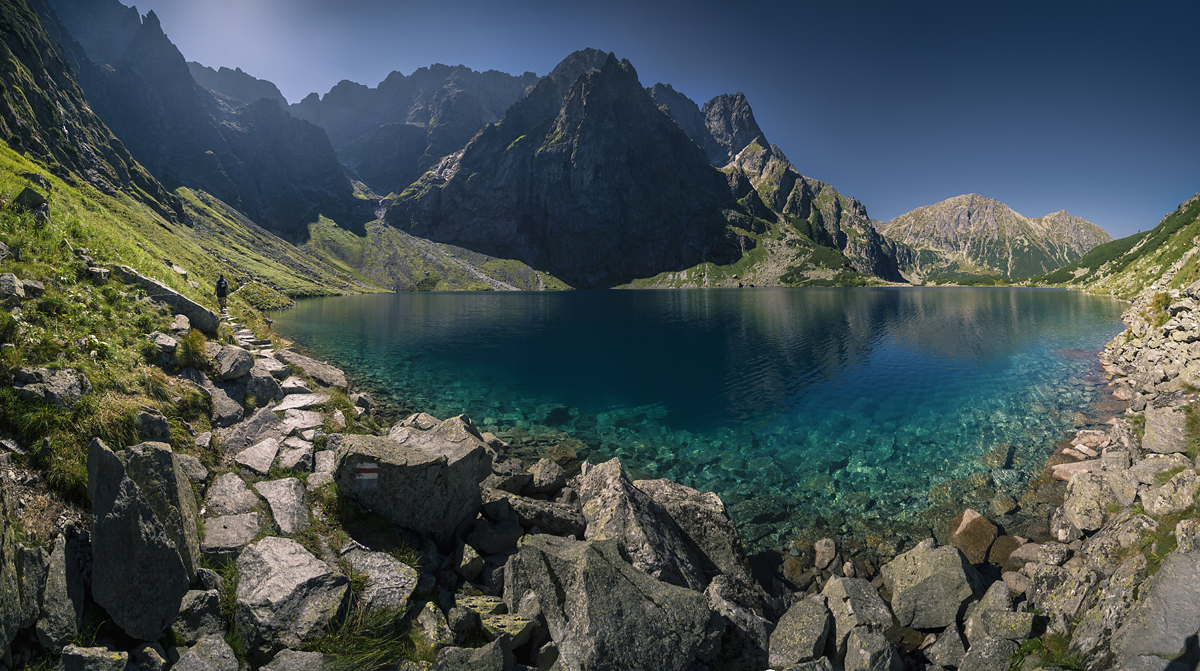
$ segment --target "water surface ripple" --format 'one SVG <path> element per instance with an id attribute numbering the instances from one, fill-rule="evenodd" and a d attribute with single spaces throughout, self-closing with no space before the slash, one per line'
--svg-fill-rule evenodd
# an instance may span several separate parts
<path id="1" fill-rule="evenodd" d="M 1057 441 L 1076 427 L 1096 420 L 1103 387 L 1093 354 L 1121 330 L 1119 301 L 1072 292 L 1028 289 L 874 288 L 866 289 L 797 289 L 389 294 L 305 300 L 292 310 L 276 314 L 274 328 L 312 354 L 344 368 L 361 385 L 439 417 L 467 412 L 482 430 L 496 433 L 526 460 L 545 454 L 598 461 L 617 456 L 640 477 L 665 477 L 723 496 L 750 549 L 781 546 L 798 534 L 840 534 L 883 556 L 928 533 L 965 505 L 994 506 L 993 519 L 1014 528 L 1036 510 L 1021 494 Z M 1007 512 L 1006 497 L 1027 507 Z"/>

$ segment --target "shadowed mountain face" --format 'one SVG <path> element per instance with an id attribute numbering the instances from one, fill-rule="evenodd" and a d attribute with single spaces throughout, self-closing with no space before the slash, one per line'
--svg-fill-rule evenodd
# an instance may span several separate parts
<path id="1" fill-rule="evenodd" d="M 999 201 L 974 194 L 967 194 L 914 210 L 878 226 L 880 231 L 889 237 L 911 246 L 915 250 L 912 259 L 902 270 L 911 279 L 930 277 L 955 277 L 984 274 L 997 274 L 1013 277 L 1023 277 L 1047 273 L 1077 260 L 1098 245 L 1112 240 L 1111 236 L 1090 222 L 1061 211 L 1037 218 L 1029 218 L 1015 212 Z"/>
<path id="2" fill-rule="evenodd" d="M 300 239 L 306 235 L 306 225 L 323 213 L 353 229 L 372 217 L 369 205 L 353 197 L 353 189 L 322 131 L 285 113 L 273 99 L 245 104 L 197 86 L 182 55 L 163 32 L 153 11 L 141 22 L 116 0 L 52 0 L 51 4 L 66 27 L 97 66 L 91 76 L 80 77 L 90 105 L 124 143 L 135 158 L 169 188 L 186 186 L 207 191 L 269 229 Z"/>
<path id="3" fill-rule="evenodd" d="M 244 103 L 251 103 L 263 98 L 274 100 L 285 110 L 288 103 L 274 83 L 256 78 L 244 72 L 239 68 L 232 70 L 226 67 L 221 67 L 216 70 L 196 62 L 187 62 L 189 71 L 196 83 L 211 91 Z"/>
<path id="4" fill-rule="evenodd" d="M 481 127 L 502 118 L 510 105 L 525 95 L 538 79 L 533 73 L 515 76 L 495 71 L 477 72 L 461 65 L 453 67 L 439 64 L 420 69 L 407 76 L 395 71 L 375 88 L 343 80 L 322 98 L 314 93 L 288 108 L 293 116 L 312 122 L 325 130 L 339 158 L 356 176 L 378 193 L 400 192 L 444 156 L 462 149 Z"/>
<path id="5" fill-rule="evenodd" d="M 0 133 L 9 146 L 58 167 L 54 172 L 62 177 L 73 173 L 109 195 L 124 187 L 172 221 L 180 211 L 178 201 L 164 190 L 133 158 L 119 140 L 112 136 L 89 107 L 73 77 L 71 53 L 55 44 L 60 38 L 43 27 L 35 10 L 43 7 L 37 1 L 32 6 L 21 0 L 8 0 L 2 4 L 0 43 L 4 66 L 0 66 L 0 83 L 4 84 L 0 98 Z M 77 52 L 79 47 L 65 35 Z"/>
<path id="6" fill-rule="evenodd" d="M 502 122 L 485 127 L 462 151 L 447 157 L 433 170 L 403 193 L 388 211 L 387 222 L 417 236 L 469 246 L 513 249 L 521 259 L 581 287 L 604 287 L 709 260 L 725 264 L 739 257 L 749 240 L 729 230 L 721 207 L 733 204 L 725 177 L 710 165 L 702 150 L 659 108 L 641 86 L 633 66 L 609 54 L 601 68 L 584 71 L 574 81 L 552 75 L 542 79 L 527 97 L 513 105 Z"/>

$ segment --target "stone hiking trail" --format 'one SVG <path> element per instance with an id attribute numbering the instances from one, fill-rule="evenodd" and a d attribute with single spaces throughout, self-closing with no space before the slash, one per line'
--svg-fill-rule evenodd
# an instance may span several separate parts
<path id="1" fill-rule="evenodd" d="M 843 555 L 835 539 L 820 539 L 813 547 L 747 557 L 721 499 L 666 480 L 633 480 L 617 458 L 570 474 L 548 457 L 531 464 L 507 456 L 505 444 L 463 415 L 443 420 L 418 412 L 373 435 L 340 432 L 353 419 L 325 404 L 351 387 L 343 371 L 262 339 L 225 316 L 238 345 L 210 346 L 211 376 L 187 368 L 177 374 L 213 398 L 212 431 L 194 436 L 198 451 L 220 446 L 221 464 L 212 472 L 195 457 L 173 452 L 165 417 L 146 410 L 137 419 L 142 442 L 117 453 L 95 438 L 86 459 L 92 526 L 67 522 L 49 547 L 23 547 L 6 515 L 0 517 L 0 633 L 6 650 L 0 671 L 28 663 L 38 647 L 53 653 L 64 670 L 112 671 L 321 669 L 335 660 L 310 649 L 353 609 L 387 609 L 437 651 L 437 663 L 390 660 L 394 669 L 579 670 L 946 669 L 1009 670 L 1024 641 L 1053 634 L 1092 669 L 1193 669 L 1200 618 L 1200 522 L 1184 514 L 1173 530 L 1174 549 L 1149 544 L 1161 525 L 1191 510 L 1200 481 L 1187 449 L 1183 408 L 1200 379 L 1199 283 L 1170 296 L 1165 325 L 1146 313 L 1158 285 L 1139 298 L 1126 314 L 1131 336 L 1115 338 L 1101 358 L 1118 394 L 1134 406 L 1103 430 L 1082 430 L 1049 461 L 1048 474 L 1066 484 L 1063 501 L 1046 520 L 1047 535 L 1033 540 L 1006 535 L 975 510 L 964 510 L 947 528 L 943 544 L 928 539 L 878 567 L 871 558 Z M 323 507 L 312 503 L 330 482 L 360 513 L 371 512 L 416 551 L 415 569 L 363 538 L 335 538 Z M 22 392 L 68 406 L 91 389 L 86 380 L 68 371 L 22 370 Z M 88 603 L 95 603 L 127 637 L 78 644 Z M 229 620 L 222 610 L 223 573 L 236 576 L 233 628 L 243 643 L 244 661 L 228 645 Z M 168 362 L 193 320 L 180 313 L 168 333 L 147 335 Z M 370 417 L 375 403 L 367 394 L 349 394 L 355 416 Z M 1030 653 L 1019 669 L 1053 668 L 1054 661 Z M 11 512 L 9 469 L 2 504 Z M 26 286 L 7 276 L 3 286 Z"/>

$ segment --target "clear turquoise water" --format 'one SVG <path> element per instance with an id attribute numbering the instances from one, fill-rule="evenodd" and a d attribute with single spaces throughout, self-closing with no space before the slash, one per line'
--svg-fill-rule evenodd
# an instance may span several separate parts
<path id="1" fill-rule="evenodd" d="M 641 477 L 665 477 L 723 496 L 751 549 L 783 546 L 790 538 L 816 532 L 853 536 L 874 550 L 927 536 L 945 513 L 1005 492 L 1016 500 L 1058 442 L 1079 424 L 1095 420 L 1103 386 L 1097 374 L 1095 352 L 1122 330 L 1119 301 L 1066 291 L 980 288 L 874 288 L 492 293 L 393 294 L 304 300 L 294 309 L 276 314 L 274 329 L 313 355 L 343 367 L 358 384 L 410 408 L 443 417 L 466 412 L 483 431 L 494 431 L 525 459 L 571 451 L 594 462 L 617 456 Z M 1011 458 L 984 458 L 999 445 L 1011 445 Z M 998 521 L 1015 526 L 1021 510 Z"/>

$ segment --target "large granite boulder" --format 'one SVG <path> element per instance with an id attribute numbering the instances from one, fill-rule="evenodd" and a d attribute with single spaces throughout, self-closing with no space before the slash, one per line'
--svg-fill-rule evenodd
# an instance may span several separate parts
<path id="1" fill-rule="evenodd" d="M 56 652 L 76 637 L 81 628 L 85 602 L 86 579 L 82 544 L 72 528 L 56 538 L 54 548 L 50 555 L 39 618 L 35 630 L 39 642 L 43 647 Z"/>
<path id="2" fill-rule="evenodd" d="M 18 544 L 19 557 L 18 570 L 21 601 L 21 618 L 18 629 L 22 629 L 34 626 L 40 616 L 51 554 L 41 547 L 25 548 Z M 7 525 L 7 517 L 0 524 Z M 0 491 L 0 497 L 5 495 Z"/>
<path id="3" fill-rule="evenodd" d="M 770 637 L 769 664 L 773 667 L 781 668 L 817 659 L 823 656 L 827 641 L 832 629 L 833 619 L 823 597 L 810 597 L 800 601 L 791 606 L 780 619 Z"/>
<path id="4" fill-rule="evenodd" d="M 280 363 L 272 359 L 257 358 L 248 375 L 244 378 L 246 399 L 253 398 L 257 407 L 266 406 L 269 402 L 283 400 L 285 395 L 279 382 L 266 367 L 260 366 L 262 362 L 269 361 L 276 364 Z"/>
<path id="5" fill-rule="evenodd" d="M 125 671 L 126 666 L 129 662 L 129 654 L 125 652 L 116 652 L 103 647 L 86 648 L 69 645 L 63 649 L 59 664 L 57 668 L 60 671 Z"/>
<path id="6" fill-rule="evenodd" d="M 706 601 L 712 611 L 724 618 L 726 624 L 718 655 L 708 666 L 733 671 L 759 671 L 767 666 L 772 632 L 776 626 L 764 617 L 761 589 L 732 575 L 722 574 L 713 579 L 704 593 Z"/>
<path id="7" fill-rule="evenodd" d="M 516 612 L 526 594 L 534 593 L 559 652 L 562 667 L 583 671 L 617 668 L 660 671 L 683 670 L 713 658 L 724 626 L 723 618 L 710 611 L 702 594 L 656 580 L 625 562 L 616 540 L 577 541 L 544 535 L 527 536 L 506 566 L 504 597 L 510 612 Z"/>
<path id="8" fill-rule="evenodd" d="M 1142 443 L 1143 449 L 1159 454 L 1182 453 L 1187 451 L 1187 445 L 1186 416 L 1182 409 L 1172 408 L 1151 408 L 1145 410 L 1145 433 Z"/>
<path id="9" fill-rule="evenodd" d="M 206 493 L 205 505 L 209 516 L 217 516 L 241 514 L 253 511 L 260 501 L 259 497 L 249 489 L 242 478 L 235 473 L 226 473 L 217 477 Z"/>
<path id="10" fill-rule="evenodd" d="M 178 616 L 171 629 L 178 638 L 191 645 L 208 636 L 222 637 L 225 633 L 226 625 L 221 607 L 219 590 L 191 590 L 185 594 Z"/>
<path id="11" fill-rule="evenodd" d="M 201 555 L 198 528 L 199 512 L 190 479 L 168 444 L 147 442 L 129 447 L 118 455 L 124 463 L 127 475 L 134 481 L 153 509 L 157 518 L 175 545 L 187 572 L 189 583 L 194 582 Z"/>
<path id="12" fill-rule="evenodd" d="M 1188 469 L 1176 474 L 1161 486 L 1150 489 L 1141 493 L 1141 499 L 1148 515 L 1160 516 L 1181 511 L 1193 505 L 1196 493 L 1200 486 L 1200 479 L 1194 470 Z"/>
<path id="13" fill-rule="evenodd" d="M 619 459 L 614 459 L 593 467 L 580 479 L 579 495 L 587 525 L 585 538 L 589 540 L 615 539 L 636 568 L 662 581 L 703 592 L 708 583 L 708 574 L 693 545 L 673 518 L 648 495 L 633 485 L 626 475 Z"/>
<path id="14" fill-rule="evenodd" d="M 210 636 L 202 639 L 193 646 L 171 667 L 172 671 L 237 671 L 239 667 L 238 661 L 233 650 L 221 636 Z"/>
<path id="15" fill-rule="evenodd" d="M 92 385 L 85 375 L 72 369 L 62 369 L 37 367 L 18 369 L 14 375 L 13 386 L 23 399 L 31 401 L 43 401 L 51 403 L 63 409 L 72 409 L 82 397 L 92 391 Z"/>
<path id="16" fill-rule="evenodd" d="M 181 538 L 186 538 L 183 531 L 171 519 L 161 520 L 150 498 L 130 476 L 122 460 L 97 438 L 88 446 L 88 490 L 92 500 L 93 528 L 92 538 L 93 558 L 92 593 L 95 601 L 105 609 L 114 623 L 137 640 L 157 640 L 174 620 L 190 583 L 189 575 L 195 575 L 183 558 L 172 534 L 172 530 Z M 191 492 L 186 476 L 180 472 L 175 475 L 186 486 L 189 497 Z M 154 590 L 130 589 L 130 585 L 154 585 Z M 165 489 L 150 496 L 167 495 Z M 195 524 L 193 499 L 192 526 Z"/>
<path id="17" fill-rule="evenodd" d="M 358 573 L 366 576 L 367 580 L 362 592 L 358 597 L 360 604 L 369 609 L 387 609 L 396 611 L 402 615 L 408 611 L 419 577 L 417 571 L 411 567 L 400 562 L 387 553 L 371 551 L 351 540 L 341 551 L 341 557 Z"/>
<path id="18" fill-rule="evenodd" d="M 968 562 L 974 565 L 981 564 L 986 561 L 991 544 L 998 537 L 998 529 L 991 521 L 973 509 L 967 509 L 952 520 L 950 524 L 949 544 L 954 546 L 961 550 Z"/>
<path id="19" fill-rule="evenodd" d="M 881 573 L 885 584 L 892 595 L 892 609 L 901 625 L 917 629 L 940 629 L 955 623 L 966 605 L 976 598 L 980 590 L 978 574 L 958 548 L 951 546 L 936 547 L 931 540 L 919 544 L 911 550 L 898 556 L 882 568 Z"/>
<path id="20" fill-rule="evenodd" d="M 844 665 L 845 671 L 901 671 L 904 666 L 896 649 L 879 630 L 868 627 L 856 627 L 848 635 Z"/>
<path id="21" fill-rule="evenodd" d="M 851 631 L 857 627 L 867 627 L 882 630 L 888 629 L 892 622 L 892 613 L 871 584 L 865 580 L 854 578 L 830 579 L 822 591 L 834 619 L 834 643 L 838 659 L 844 659 L 847 648 L 847 641 Z"/>
<path id="22" fill-rule="evenodd" d="M 341 616 L 349 600 L 349 580 L 312 555 L 298 543 L 289 539 L 268 537 L 246 547 L 237 560 L 238 582 L 236 595 L 235 618 L 254 659 L 266 660 L 273 653 L 285 648 L 299 648 L 307 640 L 323 632 L 329 624 Z"/>
<path id="23" fill-rule="evenodd" d="M 972 645 L 959 666 L 959 671 L 1008 671 L 1012 658 L 1019 650 L 1019 645 L 1015 642 L 1006 639 L 986 638 Z"/>
<path id="24" fill-rule="evenodd" d="M 502 514 L 494 511 L 503 500 L 516 515 L 521 528 L 530 529 L 535 526 L 543 532 L 559 536 L 575 536 L 579 539 L 583 538 L 587 521 L 577 507 L 571 505 L 539 500 L 520 496 L 499 489 L 484 489 L 482 493 L 482 502 L 484 515 L 497 522 Z"/>
<path id="25" fill-rule="evenodd" d="M 1112 636 L 1111 649 L 1121 661 L 1128 662 L 1138 655 L 1174 656 L 1189 645 L 1194 645 L 1197 632 L 1200 628 L 1200 554 L 1171 552 L 1163 561 L 1158 572 L 1140 585 L 1136 604 L 1131 608 Z"/>
<path id="26" fill-rule="evenodd" d="M 1120 502 L 1108 484 L 1107 474 L 1097 473 L 1078 473 L 1071 477 L 1067 487 L 1067 495 L 1063 505 L 1064 513 L 1073 525 L 1083 531 L 1095 531 L 1103 527 L 1110 506 L 1121 506 Z"/>
<path id="27" fill-rule="evenodd" d="M 192 326 L 211 336 L 216 335 L 219 324 L 219 317 L 215 312 L 202 306 L 159 281 L 140 274 L 128 266 L 121 265 L 114 268 L 113 272 L 126 284 L 140 286 L 151 300 L 168 305 L 177 313 L 185 315 Z"/>
<path id="28" fill-rule="evenodd" d="M 1065 568 L 1042 563 L 1032 575 L 1027 593 L 1027 599 L 1031 607 L 1039 611 L 1050 619 L 1049 625 L 1052 631 L 1062 634 L 1066 633 L 1067 623 L 1072 622 L 1093 606 L 1097 597 L 1100 575 L 1090 569 L 1083 567 Z"/>
<path id="29" fill-rule="evenodd" d="M 1136 552 L 1124 560 L 1110 578 L 1101 583 L 1096 604 L 1084 613 L 1077 624 L 1071 640 L 1071 650 L 1086 659 L 1112 661 L 1111 644 L 1112 636 L 1126 619 L 1127 614 L 1137 601 L 1136 597 L 1147 567 L 1147 559 Z"/>
<path id="30" fill-rule="evenodd" d="M 433 536 L 444 546 L 449 546 L 457 530 L 473 521 L 479 511 L 481 500 L 478 483 L 486 475 L 487 463 L 482 441 L 465 439 L 454 442 L 444 435 L 410 430 L 402 442 L 374 436 L 334 434 L 326 444 L 337 451 L 337 467 L 335 480 L 341 493 L 374 511 L 385 519 L 403 528 Z"/>
<path id="31" fill-rule="evenodd" d="M 261 523 L 257 511 L 242 514 L 226 515 L 207 519 L 206 524 L 206 531 L 202 544 L 203 554 L 216 564 L 224 564 L 235 559 L 241 552 L 261 531 Z"/>
<path id="32" fill-rule="evenodd" d="M 345 391 L 348 387 L 347 379 L 344 372 L 328 364 L 304 356 L 290 349 L 282 349 L 274 355 L 276 359 L 291 366 L 301 369 L 314 380 L 323 386 L 339 388 Z"/>
<path id="33" fill-rule="evenodd" d="M 274 521 L 280 532 L 286 535 L 292 534 L 308 526 L 309 522 L 309 508 L 304 484 L 296 477 L 257 482 L 253 487 L 268 501 Z"/>
<path id="34" fill-rule="evenodd" d="M 722 500 L 716 493 L 704 493 L 666 479 L 634 481 L 633 485 L 646 494 L 657 504 L 670 515 L 684 533 L 707 570 L 734 576 L 748 583 L 754 583 L 740 538 Z"/>

